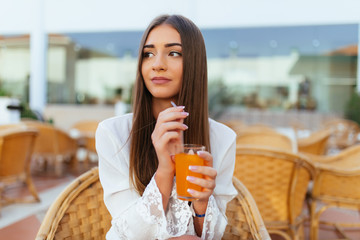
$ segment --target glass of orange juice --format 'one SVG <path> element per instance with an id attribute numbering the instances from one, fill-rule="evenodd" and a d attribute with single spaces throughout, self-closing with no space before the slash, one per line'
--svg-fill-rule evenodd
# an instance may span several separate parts
<path id="1" fill-rule="evenodd" d="M 196 173 L 189 170 L 189 165 L 197 165 L 204 166 L 204 159 L 197 155 L 197 151 L 205 151 L 205 146 L 194 144 L 183 144 L 183 150 L 179 153 L 175 155 L 176 180 L 177 195 L 179 199 L 184 200 L 191 201 L 196 199 L 187 192 L 188 187 L 197 191 L 202 191 L 202 187 L 201 187 L 186 180 L 186 176 L 191 176 L 199 178 L 203 178 L 203 174 Z"/>

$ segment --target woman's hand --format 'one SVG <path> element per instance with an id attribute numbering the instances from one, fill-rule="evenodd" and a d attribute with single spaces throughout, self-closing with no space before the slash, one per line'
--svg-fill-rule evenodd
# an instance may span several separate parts
<path id="1" fill-rule="evenodd" d="M 206 203 L 205 210 L 204 209 L 199 209 L 199 210 L 202 215 L 206 210 L 206 208 L 209 197 L 212 195 L 216 186 L 215 179 L 216 181 L 217 172 L 213 167 L 213 158 L 212 156 L 209 152 L 203 151 L 199 152 L 198 151 L 198 155 L 205 160 L 205 166 L 190 166 L 190 170 L 193 172 L 199 173 L 205 176 L 204 177 L 204 178 L 189 177 L 186 179 L 190 182 L 200 186 L 203 188 L 203 191 L 198 191 L 191 189 L 188 190 L 191 195 L 198 199 L 198 200 L 194 202 L 194 206 L 199 205 L 196 203 Z M 201 210 L 205 211 L 201 213 Z"/>
<path id="2" fill-rule="evenodd" d="M 158 159 L 159 163 L 158 167 L 157 172 L 165 173 L 174 175 L 175 171 L 175 165 L 172 156 L 176 153 L 176 149 L 182 144 L 182 132 L 188 128 L 184 123 L 183 125 L 183 121 L 188 115 L 188 113 L 183 111 L 185 107 L 180 106 L 168 108 L 161 112 L 158 116 L 154 131 L 153 132 L 151 137 Z"/>
<path id="3" fill-rule="evenodd" d="M 197 191 L 193 189 L 188 189 L 188 192 L 194 197 L 198 199 L 197 201 L 193 201 L 193 206 L 195 213 L 202 215 L 206 213 L 206 210 L 208 205 L 208 201 L 210 197 L 213 193 L 216 185 L 215 180 L 216 180 L 217 172 L 213 167 L 213 158 L 210 153 L 205 151 L 200 151 L 202 152 L 198 152 L 198 155 L 205 160 L 205 166 L 190 166 L 190 170 L 193 172 L 199 173 L 204 175 L 204 178 L 188 177 L 187 180 L 192 183 L 196 184 L 202 187 L 204 191 Z M 201 236 L 203 228 L 204 217 L 194 217 L 194 224 L 195 230 L 198 236 Z"/>

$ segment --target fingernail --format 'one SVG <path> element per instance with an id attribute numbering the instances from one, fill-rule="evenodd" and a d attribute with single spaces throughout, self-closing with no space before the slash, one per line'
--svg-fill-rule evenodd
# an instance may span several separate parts
<path id="1" fill-rule="evenodd" d="M 192 182 L 196 179 L 195 178 L 191 176 L 187 176 L 186 179 L 188 181 Z"/>
<path id="2" fill-rule="evenodd" d="M 187 189 L 187 192 L 191 194 L 195 193 L 195 191 L 191 189 Z"/>
<path id="3" fill-rule="evenodd" d="M 183 123 L 183 127 L 186 129 L 188 129 L 188 126 L 184 124 Z"/>
<path id="4" fill-rule="evenodd" d="M 184 106 L 177 106 L 178 109 L 184 109 L 186 107 Z"/>
<path id="5" fill-rule="evenodd" d="M 187 112 L 181 112 L 181 115 L 188 116 L 190 114 Z"/>
<path id="6" fill-rule="evenodd" d="M 197 151 L 197 153 L 200 157 L 205 151 Z"/>
<path id="7" fill-rule="evenodd" d="M 189 170 L 197 170 L 199 168 L 196 166 L 191 166 L 193 165 L 189 166 Z"/>

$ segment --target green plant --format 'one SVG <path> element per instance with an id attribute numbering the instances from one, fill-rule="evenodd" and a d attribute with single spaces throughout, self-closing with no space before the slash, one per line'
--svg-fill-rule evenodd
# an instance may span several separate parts
<path id="1" fill-rule="evenodd" d="M 30 108 L 28 104 L 24 103 L 21 104 L 22 108 L 21 113 L 20 112 L 21 118 L 35 119 L 38 119 L 36 115 Z"/>
<path id="2" fill-rule="evenodd" d="M 4 89 L 0 86 L 0 96 L 9 96 L 9 93 Z"/>
<path id="3" fill-rule="evenodd" d="M 360 95 L 355 90 L 350 97 L 350 98 L 346 106 L 345 112 L 345 116 L 346 118 L 354 121 L 360 124 Z"/>

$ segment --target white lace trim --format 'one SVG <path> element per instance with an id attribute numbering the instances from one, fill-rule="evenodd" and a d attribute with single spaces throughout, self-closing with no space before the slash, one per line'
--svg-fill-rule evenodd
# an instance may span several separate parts
<path id="1" fill-rule="evenodd" d="M 214 197 L 211 195 L 209 199 L 205 217 L 203 225 L 203 229 L 201 238 L 203 239 L 207 239 L 209 240 L 214 239 L 214 235 L 215 235 L 214 231 L 217 223 L 218 218 L 220 214 L 219 208 L 218 208 Z"/>
<path id="2" fill-rule="evenodd" d="M 144 221 L 150 224 L 155 224 L 157 227 L 156 238 L 161 238 L 162 233 L 166 233 L 166 225 L 167 225 L 162 203 L 162 196 L 156 184 L 154 177 L 153 177 L 148 185 L 145 190 L 142 196 L 139 200 L 136 205 L 136 209 L 139 215 L 143 217 Z"/>
<path id="3" fill-rule="evenodd" d="M 155 225 L 157 229 L 155 238 L 158 239 L 168 239 L 167 238 L 180 236 L 185 234 L 192 235 L 196 235 L 193 223 L 193 216 L 194 212 L 192 208 L 191 209 L 187 202 L 177 199 L 175 179 L 173 186 L 166 213 L 163 212 L 162 196 L 153 177 L 143 193 L 143 195 L 136 204 L 136 210 L 139 215 L 143 217 L 144 221 L 152 225 Z M 202 236 L 202 239 L 213 239 L 217 220 L 220 213 L 214 197 L 210 196 L 204 221 Z"/>
<path id="4" fill-rule="evenodd" d="M 192 222 L 192 215 L 188 202 L 177 199 L 175 182 L 174 182 L 171 195 L 169 201 L 166 216 L 163 210 L 162 196 L 156 184 L 154 177 L 153 177 L 143 193 L 143 195 L 137 203 L 136 209 L 140 216 L 148 223 L 157 225 L 156 238 L 159 239 L 167 239 L 165 238 L 180 236 L 186 234 L 191 234 L 195 232 Z M 189 230 L 189 228 L 191 222 L 191 226 Z"/>
<path id="5" fill-rule="evenodd" d="M 117 233 L 120 240 L 124 240 L 129 239 L 128 232 L 125 230 L 129 229 L 128 222 L 127 223 L 126 218 L 121 218 L 118 220 L 120 221 L 115 224 L 115 225 L 117 229 Z M 127 232 L 128 234 L 126 234 Z"/>
<path id="6" fill-rule="evenodd" d="M 186 234 L 194 235 L 195 233 L 192 218 L 192 213 L 187 201 L 180 200 L 177 198 L 176 187 L 176 183 L 174 179 L 174 181 L 171 196 L 169 200 L 168 209 L 166 216 L 168 224 L 167 230 L 174 236 L 180 236 Z"/>

